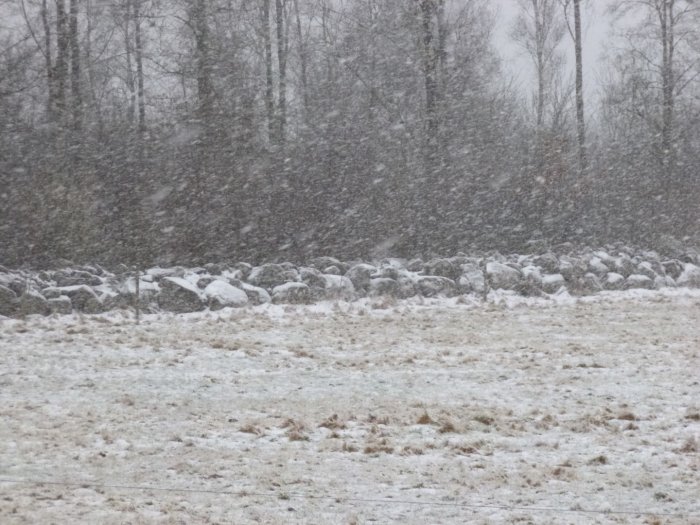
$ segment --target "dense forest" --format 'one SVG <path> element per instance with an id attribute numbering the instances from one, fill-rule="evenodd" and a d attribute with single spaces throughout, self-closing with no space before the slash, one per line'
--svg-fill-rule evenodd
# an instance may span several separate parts
<path id="1" fill-rule="evenodd" d="M 474 250 L 525 250 L 531 242 L 594 244 L 618 241 L 654 248 L 671 239 L 698 243 L 700 228 L 700 3 L 689 0 L 610 0 L 608 14 L 620 23 L 605 75 L 585 79 L 581 47 L 588 2 L 576 0 L 519 0 L 520 16 L 508 32 L 530 60 L 534 82 L 526 92 L 515 86 L 494 45 L 493 30 L 501 21 L 489 1 L 470 0 L 0 0 L 0 264 L 46 266 L 58 261 L 146 264 L 292 260 L 328 254 L 338 257 L 427 256 Z"/>

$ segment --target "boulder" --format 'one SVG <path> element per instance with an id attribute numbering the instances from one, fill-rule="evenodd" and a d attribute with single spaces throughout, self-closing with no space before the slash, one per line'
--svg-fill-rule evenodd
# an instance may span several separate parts
<path id="1" fill-rule="evenodd" d="M 682 272 L 676 280 L 677 286 L 692 288 L 700 288 L 700 267 L 697 266 L 691 263 L 686 263 Z"/>
<path id="2" fill-rule="evenodd" d="M 684 264 L 677 260 L 669 260 L 661 263 L 662 268 L 664 269 L 665 273 L 674 279 L 678 279 L 684 269 Z"/>
<path id="3" fill-rule="evenodd" d="M 624 277 L 628 277 L 634 273 L 636 269 L 636 267 L 634 263 L 630 257 L 624 254 L 616 258 L 614 262 L 613 270 Z"/>
<path id="4" fill-rule="evenodd" d="M 343 266 L 341 262 L 337 259 L 333 257 L 325 256 L 321 256 L 311 259 L 308 263 L 309 266 L 317 270 L 321 270 L 326 273 L 325 269 L 329 267 L 334 266 L 340 270 Z"/>
<path id="5" fill-rule="evenodd" d="M 204 309 L 206 305 L 202 292 L 193 284 L 189 281 L 179 277 L 164 277 L 160 283 L 160 292 L 158 296 L 158 304 L 161 309 L 169 312 L 180 313 L 184 313 L 200 311 Z"/>
<path id="6" fill-rule="evenodd" d="M 424 265 L 423 270 L 424 275 L 444 277 L 453 281 L 459 278 L 461 274 L 461 269 L 459 265 L 454 263 L 447 259 L 433 259 Z"/>
<path id="7" fill-rule="evenodd" d="M 76 311 L 91 314 L 100 313 L 104 310 L 103 305 L 95 290 L 86 285 L 74 285 L 76 286 L 58 287 L 51 287 L 43 290 L 42 294 L 48 299 L 56 298 L 62 296 L 66 296 L 70 298 L 72 306 Z"/>
<path id="8" fill-rule="evenodd" d="M 542 255 L 538 256 L 533 259 L 533 264 L 539 267 L 544 273 L 553 274 L 558 273 L 560 264 L 558 258 L 555 254 L 551 252 L 547 252 Z"/>
<path id="9" fill-rule="evenodd" d="M 522 269 L 522 279 L 517 288 L 518 293 L 524 296 L 537 296 L 541 295 L 543 286 L 543 278 L 539 268 L 530 264 Z"/>
<path id="10" fill-rule="evenodd" d="M 653 267 L 651 262 L 644 261 L 637 265 L 636 274 L 644 275 L 653 281 L 657 277 L 657 273 Z"/>
<path id="11" fill-rule="evenodd" d="M 598 276 L 594 273 L 586 273 L 582 278 L 577 281 L 575 288 L 577 292 L 583 295 L 588 295 L 597 293 L 603 290 L 603 286 Z"/>
<path id="12" fill-rule="evenodd" d="M 215 276 L 221 276 L 224 270 L 224 266 L 220 264 L 213 263 L 209 263 L 204 265 L 204 268 L 206 272 L 210 275 Z"/>
<path id="13" fill-rule="evenodd" d="M 427 297 L 444 296 L 450 297 L 456 294 L 456 286 L 454 281 L 445 277 L 439 276 L 420 276 L 416 281 L 416 287 L 421 296 Z"/>
<path id="14" fill-rule="evenodd" d="M 247 279 L 249 283 L 262 288 L 271 289 L 286 283 L 295 281 L 296 280 L 292 274 L 280 264 L 265 264 L 261 266 L 253 268 Z"/>
<path id="15" fill-rule="evenodd" d="M 263 288 L 258 287 L 245 283 L 233 283 L 238 287 L 243 290 L 246 294 L 249 302 L 254 305 L 258 305 L 263 304 L 270 303 L 272 299 L 269 293 Z"/>
<path id="16" fill-rule="evenodd" d="M 49 308 L 51 314 L 68 315 L 72 313 L 72 305 L 71 300 L 68 296 L 60 295 L 60 296 L 46 300 Z"/>
<path id="17" fill-rule="evenodd" d="M 19 314 L 23 316 L 28 315 L 49 315 L 51 312 L 47 299 L 37 291 L 29 289 L 19 299 Z"/>
<path id="18" fill-rule="evenodd" d="M 337 275 L 342 275 L 343 272 L 341 270 L 337 265 L 331 265 L 331 266 L 324 268 L 323 271 L 324 274 Z"/>
<path id="19" fill-rule="evenodd" d="M 421 259 L 417 258 L 409 261 L 406 266 L 406 269 L 412 272 L 418 272 L 422 271 L 424 267 L 424 263 Z"/>
<path id="20" fill-rule="evenodd" d="M 399 290 L 399 285 L 397 281 L 390 278 L 381 277 L 377 278 L 373 278 L 370 282 L 369 295 L 373 297 L 382 296 L 386 296 L 397 297 Z"/>
<path id="21" fill-rule="evenodd" d="M 0 316 L 5 316 L 9 317 L 14 316 L 18 308 L 17 296 L 15 292 L 9 288 L 5 286 L 0 285 Z"/>
<path id="22" fill-rule="evenodd" d="M 655 287 L 656 289 L 667 288 L 673 288 L 677 286 L 673 278 L 667 275 L 657 275 L 654 281 Z"/>
<path id="23" fill-rule="evenodd" d="M 625 277 L 620 274 L 613 272 L 609 272 L 606 276 L 603 285 L 606 290 L 620 290 L 624 287 Z"/>
<path id="24" fill-rule="evenodd" d="M 566 280 L 562 274 L 547 274 L 542 277 L 542 287 L 543 291 L 549 294 L 553 294 L 558 292 L 561 288 L 566 286 Z"/>
<path id="25" fill-rule="evenodd" d="M 348 270 L 345 276 L 351 280 L 356 291 L 367 292 L 369 288 L 371 277 L 376 272 L 376 268 L 372 265 L 360 263 L 353 266 Z"/>
<path id="26" fill-rule="evenodd" d="M 516 290 L 522 278 L 521 272 L 511 267 L 499 262 L 492 261 L 487 263 L 486 268 L 486 273 L 488 281 L 492 289 Z"/>
<path id="27" fill-rule="evenodd" d="M 354 286 L 351 280 L 347 276 L 331 275 L 322 275 L 325 282 L 324 290 L 325 298 L 331 300 L 339 300 L 350 301 L 354 299 L 356 295 Z"/>
<path id="28" fill-rule="evenodd" d="M 558 272 L 553 272 L 554 274 L 558 273 L 562 275 L 566 281 L 570 282 L 582 277 L 588 272 L 588 265 L 580 258 L 565 255 L 560 258 L 560 263 Z"/>
<path id="29" fill-rule="evenodd" d="M 653 279 L 645 275 L 639 274 L 631 274 L 626 280 L 624 284 L 624 289 L 655 289 L 655 284 Z"/>
<path id="30" fill-rule="evenodd" d="M 474 293 L 482 295 L 487 291 L 486 279 L 485 278 L 484 273 L 476 263 L 469 263 L 462 265 L 463 274 L 457 282 L 461 293 Z"/>
<path id="31" fill-rule="evenodd" d="M 222 280 L 214 280 L 204 288 L 204 295 L 207 299 L 210 310 L 218 310 L 227 307 L 244 307 L 248 302 L 248 297 L 245 291 L 241 290 Z"/>
<path id="32" fill-rule="evenodd" d="M 321 272 L 314 268 L 310 267 L 308 268 L 300 268 L 299 273 L 301 281 L 306 284 L 310 287 L 325 288 L 326 286 L 326 280 Z"/>
<path id="33" fill-rule="evenodd" d="M 404 299 L 414 297 L 417 293 L 416 287 L 414 282 L 412 279 L 405 276 L 400 276 L 397 282 L 398 283 L 397 298 Z"/>
<path id="34" fill-rule="evenodd" d="M 54 273 L 54 278 L 57 287 L 66 287 L 82 285 L 91 286 L 99 286 L 104 281 L 98 276 L 83 270 L 61 270 Z"/>
<path id="35" fill-rule="evenodd" d="M 589 272 L 595 275 L 600 278 L 604 278 L 611 269 L 598 257 L 593 256 L 588 263 L 588 268 Z"/>
<path id="36" fill-rule="evenodd" d="M 288 282 L 274 288 L 272 291 L 272 300 L 274 303 L 301 304 L 306 304 L 310 302 L 311 298 L 311 293 L 308 285 L 298 282 Z"/>

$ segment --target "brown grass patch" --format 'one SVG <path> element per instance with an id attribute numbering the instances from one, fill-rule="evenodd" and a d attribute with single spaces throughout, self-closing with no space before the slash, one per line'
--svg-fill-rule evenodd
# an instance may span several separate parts
<path id="1" fill-rule="evenodd" d="M 334 414 L 328 418 L 321 423 L 319 427 L 327 428 L 332 430 L 345 429 L 346 427 L 345 423 L 339 420 L 338 414 Z"/>
<path id="2" fill-rule="evenodd" d="M 426 411 L 417 419 L 417 424 L 422 425 L 431 425 L 435 424 L 435 422 Z"/>

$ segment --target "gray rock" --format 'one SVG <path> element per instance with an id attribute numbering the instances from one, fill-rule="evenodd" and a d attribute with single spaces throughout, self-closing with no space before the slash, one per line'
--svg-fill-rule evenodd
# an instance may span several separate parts
<path id="1" fill-rule="evenodd" d="M 325 282 L 324 293 L 325 298 L 331 300 L 337 300 L 352 301 L 356 296 L 356 292 L 353 283 L 347 276 L 329 275 L 324 275 L 323 277 Z"/>
<path id="2" fill-rule="evenodd" d="M 599 277 L 593 273 L 587 273 L 578 281 L 576 289 L 577 292 L 584 295 L 588 295 L 597 293 L 603 291 L 603 286 L 600 281 Z"/>
<path id="3" fill-rule="evenodd" d="M 222 280 L 215 280 L 207 285 L 203 292 L 206 297 L 210 310 L 218 310 L 227 307 L 242 307 L 248 304 L 248 297 L 245 291 L 233 286 L 227 282 Z"/>
<path id="4" fill-rule="evenodd" d="M 676 280 L 676 284 L 681 287 L 696 288 L 700 288 L 700 267 L 697 266 L 691 263 L 686 263 L 682 272 Z"/>
<path id="5" fill-rule="evenodd" d="M 625 277 L 620 274 L 613 272 L 609 272 L 606 276 L 603 284 L 606 290 L 620 290 L 623 288 L 625 281 Z"/>
<path id="6" fill-rule="evenodd" d="M 311 259 L 308 263 L 309 266 L 317 270 L 321 270 L 325 273 L 328 273 L 325 269 L 332 266 L 336 266 L 339 270 L 343 266 L 341 262 L 337 259 L 333 257 L 325 256 L 322 256 Z"/>
<path id="7" fill-rule="evenodd" d="M 454 281 L 448 278 L 440 276 L 420 276 L 416 281 L 416 287 L 418 291 L 422 296 L 427 297 L 446 296 L 448 297 L 456 295 L 456 286 Z"/>
<path id="8" fill-rule="evenodd" d="M 360 263 L 353 266 L 348 270 L 345 276 L 351 280 L 356 291 L 361 292 L 367 292 L 369 288 L 371 277 L 376 271 L 375 266 Z"/>
<path id="9" fill-rule="evenodd" d="M 416 296 L 418 292 L 417 292 L 415 284 L 412 279 L 405 276 L 400 276 L 399 280 L 397 281 L 398 285 L 397 298 L 404 299 Z"/>
<path id="10" fill-rule="evenodd" d="M 540 267 L 544 273 L 553 274 L 558 273 L 560 264 L 558 258 L 553 252 L 548 252 L 544 254 L 536 257 L 533 260 L 534 265 Z"/>
<path id="11" fill-rule="evenodd" d="M 270 303 L 272 299 L 269 293 L 263 288 L 258 287 L 245 283 L 233 283 L 238 287 L 242 289 L 246 294 L 250 303 L 254 305 L 258 305 L 263 304 Z"/>
<path id="12" fill-rule="evenodd" d="M 684 264 L 677 260 L 669 260 L 661 263 L 665 273 L 674 279 L 678 279 L 684 269 Z"/>
<path id="13" fill-rule="evenodd" d="M 216 278 L 211 276 L 206 276 L 199 278 L 197 281 L 197 286 L 200 290 L 204 290 L 209 284 L 218 280 L 220 280 Z"/>
<path id="14" fill-rule="evenodd" d="M 461 293 L 474 293 L 482 295 L 488 290 L 484 273 L 476 263 L 467 263 L 462 266 L 463 275 L 459 278 L 458 285 Z"/>
<path id="15" fill-rule="evenodd" d="M 646 275 L 638 274 L 631 274 L 626 280 L 624 284 L 624 289 L 654 289 L 655 287 L 654 280 Z"/>
<path id="16" fill-rule="evenodd" d="M 323 289 L 326 285 L 326 280 L 323 275 L 320 271 L 312 267 L 306 268 L 303 267 L 299 269 L 299 273 L 301 281 L 311 287 L 315 287 Z"/>
<path id="17" fill-rule="evenodd" d="M 668 288 L 676 288 L 676 283 L 673 278 L 667 275 L 657 275 L 654 281 L 655 289 Z"/>
<path id="18" fill-rule="evenodd" d="M 325 274 L 336 275 L 342 275 L 343 272 L 341 270 L 337 265 L 333 265 L 323 269 L 323 273 Z"/>
<path id="19" fill-rule="evenodd" d="M 617 258 L 615 260 L 613 268 L 615 272 L 621 275 L 626 278 L 633 274 L 635 272 L 636 268 L 634 263 L 629 256 L 623 254 Z"/>
<path id="20" fill-rule="evenodd" d="M 373 297 L 382 296 L 386 296 L 397 297 L 399 290 L 399 284 L 395 279 L 380 277 L 378 278 L 373 278 L 370 282 L 369 295 Z"/>
<path id="21" fill-rule="evenodd" d="M 248 279 L 253 269 L 252 265 L 244 262 L 240 262 L 233 265 L 233 270 L 239 271 L 243 280 Z"/>
<path id="22" fill-rule="evenodd" d="M 433 259 L 423 266 L 423 274 L 430 276 L 435 276 L 444 277 L 453 281 L 459 278 L 461 274 L 461 269 L 459 265 L 453 263 L 447 259 Z"/>
<path id="23" fill-rule="evenodd" d="M 90 314 L 99 313 L 103 311 L 103 306 L 101 301 L 96 292 L 90 287 L 86 285 L 77 285 L 65 287 L 55 287 L 44 289 L 41 293 L 48 299 L 56 298 L 63 295 L 70 298 L 73 308 L 77 311 Z"/>
<path id="24" fill-rule="evenodd" d="M 0 315 L 9 317 L 14 316 L 18 308 L 17 294 L 12 290 L 5 286 L 0 285 Z"/>
<path id="25" fill-rule="evenodd" d="M 562 274 L 547 274 L 542 277 L 542 288 L 545 293 L 552 294 L 558 292 L 561 288 L 566 286 L 566 280 Z"/>
<path id="26" fill-rule="evenodd" d="M 57 287 L 66 287 L 83 285 L 92 286 L 99 286 L 104 281 L 98 276 L 83 270 L 62 270 L 56 272 L 54 275 L 54 279 Z"/>
<path id="27" fill-rule="evenodd" d="M 593 256 L 588 263 L 588 268 L 589 272 L 595 275 L 600 278 L 604 278 L 611 269 L 598 257 Z"/>
<path id="28" fill-rule="evenodd" d="M 28 315 L 49 315 L 51 312 L 47 299 L 37 291 L 29 289 L 19 299 L 19 314 L 23 316 Z"/>
<path id="29" fill-rule="evenodd" d="M 295 281 L 294 275 L 290 275 L 289 271 L 279 264 L 266 264 L 259 267 L 253 268 L 247 279 L 249 283 L 262 288 L 271 289 L 286 283 Z"/>
<path id="30" fill-rule="evenodd" d="M 223 265 L 214 263 L 209 263 L 204 265 L 204 269 L 205 269 L 207 273 L 213 276 L 219 276 L 223 274 L 224 269 Z M 199 287 L 199 282 L 198 285 Z"/>
<path id="31" fill-rule="evenodd" d="M 516 290 L 522 279 L 521 272 L 507 265 L 495 261 L 487 262 L 486 271 L 487 279 L 492 289 Z"/>
<path id="32" fill-rule="evenodd" d="M 653 281 L 657 276 L 657 272 L 653 268 L 650 262 L 645 261 L 638 264 L 637 267 L 636 273 L 647 277 Z"/>
<path id="33" fill-rule="evenodd" d="M 412 272 L 419 272 L 423 270 L 424 266 L 424 262 L 420 259 L 416 258 L 409 261 L 406 266 L 406 269 Z"/>
<path id="34" fill-rule="evenodd" d="M 311 293 L 308 285 L 298 282 L 289 282 L 275 287 L 272 291 L 272 301 L 277 304 L 279 303 L 294 304 L 308 304 L 311 299 Z"/>
<path id="35" fill-rule="evenodd" d="M 160 292 L 157 298 L 159 307 L 163 310 L 175 313 L 184 313 L 200 311 L 205 309 L 206 305 L 202 292 L 194 285 L 191 282 L 179 277 L 164 277 L 160 283 Z"/>
<path id="36" fill-rule="evenodd" d="M 72 313 L 72 304 L 69 296 L 62 295 L 57 297 L 53 298 L 47 300 L 50 312 L 61 315 L 68 315 Z"/>
<path id="37" fill-rule="evenodd" d="M 524 296 L 537 296 L 541 295 L 543 287 L 543 278 L 539 268 L 530 264 L 522 269 L 522 280 L 516 288 L 518 293 Z"/>

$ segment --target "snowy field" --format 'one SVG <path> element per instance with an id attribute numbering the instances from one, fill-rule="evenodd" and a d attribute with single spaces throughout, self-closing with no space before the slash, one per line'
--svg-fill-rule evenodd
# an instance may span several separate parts
<path id="1" fill-rule="evenodd" d="M 530 300 L 496 295 L 485 305 L 475 298 L 391 303 L 381 300 L 308 306 L 266 306 L 188 315 L 147 315 L 137 327 L 128 313 L 0 321 L 0 523 L 238 523 L 416 523 L 700 523 L 700 291 L 606 293 L 587 299 Z"/>

